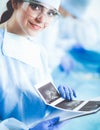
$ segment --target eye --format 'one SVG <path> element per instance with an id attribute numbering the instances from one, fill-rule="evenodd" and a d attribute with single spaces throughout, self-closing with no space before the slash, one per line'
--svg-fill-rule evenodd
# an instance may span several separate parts
<path id="1" fill-rule="evenodd" d="M 42 8 L 42 6 L 38 4 L 32 3 L 30 3 L 30 5 L 33 11 L 34 10 L 41 10 Z"/>
<path id="2" fill-rule="evenodd" d="M 49 14 L 47 15 L 51 17 L 58 16 L 58 13 L 57 12 L 53 10 L 49 10 L 47 14 Z"/>

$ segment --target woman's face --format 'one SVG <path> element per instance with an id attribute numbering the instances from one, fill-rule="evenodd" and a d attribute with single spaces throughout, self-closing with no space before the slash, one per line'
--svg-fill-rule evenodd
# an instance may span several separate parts
<path id="1" fill-rule="evenodd" d="M 20 31 L 22 32 L 19 32 L 23 35 L 28 35 L 33 36 L 47 27 L 54 19 L 58 14 L 57 14 L 56 10 L 52 9 L 52 8 L 50 9 L 46 8 L 42 5 L 37 3 L 33 3 L 23 2 L 22 4 L 18 4 L 17 7 L 16 12 L 15 10 L 16 14 L 15 12 L 17 22 L 19 25 Z"/>

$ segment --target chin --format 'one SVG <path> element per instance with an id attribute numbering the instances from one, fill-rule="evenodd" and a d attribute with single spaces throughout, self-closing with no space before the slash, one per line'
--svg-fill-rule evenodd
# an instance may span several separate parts
<path id="1" fill-rule="evenodd" d="M 39 32 L 37 31 L 32 32 L 34 31 L 30 32 L 27 32 L 27 35 L 31 36 L 35 36 L 38 35 Z"/>

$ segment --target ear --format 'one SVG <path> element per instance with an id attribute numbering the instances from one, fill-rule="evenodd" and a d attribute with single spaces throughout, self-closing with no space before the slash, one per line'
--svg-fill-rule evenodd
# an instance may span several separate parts
<path id="1" fill-rule="evenodd" d="M 17 2 L 15 0 L 11 0 L 12 5 L 13 9 L 17 9 Z"/>

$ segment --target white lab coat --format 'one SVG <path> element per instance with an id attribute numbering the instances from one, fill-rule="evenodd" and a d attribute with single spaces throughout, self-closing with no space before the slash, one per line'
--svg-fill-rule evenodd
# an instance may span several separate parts
<path id="1" fill-rule="evenodd" d="M 45 80 L 52 80 L 48 70 L 46 56 L 44 51 L 42 47 L 38 44 L 24 37 L 13 34 L 7 32 L 6 29 L 0 29 L 0 119 L 1 121 L 0 126 L 0 130 L 25 130 L 23 129 L 27 130 L 30 125 L 33 124 L 42 119 L 47 115 L 53 110 L 52 107 L 48 107 L 43 101 L 38 94 L 34 86 L 38 83 Z"/>

